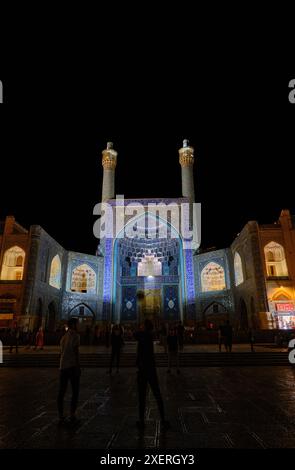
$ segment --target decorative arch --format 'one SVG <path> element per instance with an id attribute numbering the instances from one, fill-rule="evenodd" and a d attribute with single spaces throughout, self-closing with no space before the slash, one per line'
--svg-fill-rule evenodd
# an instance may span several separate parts
<path id="1" fill-rule="evenodd" d="M 93 310 L 90 306 L 83 302 L 81 302 L 72 308 L 69 313 L 69 318 L 77 318 L 79 325 L 79 331 L 82 336 L 82 344 L 90 345 L 90 333 L 94 325 L 96 316 Z"/>
<path id="2" fill-rule="evenodd" d="M 264 247 L 265 261 L 266 265 L 267 277 L 288 277 L 288 270 L 286 260 L 284 247 L 277 242 L 271 241 Z"/>
<path id="3" fill-rule="evenodd" d="M 217 291 L 225 290 L 226 288 L 225 272 L 223 267 L 218 263 L 212 261 L 207 263 L 204 267 L 201 272 L 201 288 L 202 292 Z"/>
<path id="4" fill-rule="evenodd" d="M 280 290 L 276 291 L 272 297 L 272 301 L 286 301 L 291 300 L 291 296 L 285 291 L 282 289 L 278 289 Z"/>
<path id="5" fill-rule="evenodd" d="M 202 316 L 203 316 L 203 321 L 208 327 L 210 323 L 212 326 L 217 327 L 229 319 L 229 315 L 226 306 L 220 302 L 216 301 L 212 301 L 214 302 L 211 302 L 204 308 Z"/>
<path id="6" fill-rule="evenodd" d="M 114 242 L 113 257 L 113 266 L 112 287 L 113 285 L 111 300 L 112 298 L 112 305 L 115 306 L 116 304 L 117 292 L 117 283 L 118 265 L 117 261 L 118 255 L 118 245 L 124 231 L 129 230 L 136 224 L 147 217 L 151 217 L 155 221 L 166 225 L 167 229 L 170 229 L 173 234 L 179 241 L 179 256 L 180 276 L 180 280 L 181 286 L 180 288 L 183 301 L 184 303 L 185 295 L 186 290 L 186 295 L 188 303 L 192 303 L 195 299 L 195 295 L 194 288 L 193 279 L 189 279 L 187 282 L 187 289 L 185 290 L 184 259 L 183 248 L 183 239 L 181 235 L 171 222 L 166 221 L 160 216 L 148 211 L 144 211 L 144 212 L 133 218 L 129 221 L 126 224 L 119 233 L 118 233 Z M 190 259 L 188 253 L 185 260 L 187 266 Z M 181 312 L 181 317 L 183 316 L 183 312 Z M 106 290 L 104 286 L 104 293 Z M 106 301 L 105 297 L 103 301 Z"/>
<path id="7" fill-rule="evenodd" d="M 87 293 L 96 294 L 96 283 L 97 277 L 94 269 L 87 264 L 84 263 L 79 265 L 72 271 L 71 284 L 71 291 L 76 292 L 83 293 Z"/>
<path id="8" fill-rule="evenodd" d="M 25 256 L 25 251 L 18 246 L 13 246 L 5 251 L 2 264 L 1 275 L 1 280 L 15 280 L 20 281 L 23 279 L 23 275 Z"/>
<path id="9" fill-rule="evenodd" d="M 95 318 L 95 314 L 93 310 L 90 306 L 83 302 L 81 302 L 73 307 L 70 311 L 69 314 L 69 318 L 72 317 L 92 317 L 93 319 Z"/>
<path id="10" fill-rule="evenodd" d="M 49 285 L 57 289 L 61 289 L 61 260 L 58 254 L 53 257 L 53 258 L 51 262 L 50 270 Z"/>
<path id="11" fill-rule="evenodd" d="M 243 266 L 241 257 L 238 251 L 236 251 L 234 257 L 234 266 L 235 282 L 236 287 L 244 282 Z"/>
<path id="12" fill-rule="evenodd" d="M 212 311 L 212 313 L 223 313 L 227 312 L 226 306 L 220 302 L 216 301 L 213 301 L 207 305 L 203 311 L 203 315 L 209 314 L 210 311 Z M 216 308 L 213 307 L 218 307 L 218 309 Z"/>

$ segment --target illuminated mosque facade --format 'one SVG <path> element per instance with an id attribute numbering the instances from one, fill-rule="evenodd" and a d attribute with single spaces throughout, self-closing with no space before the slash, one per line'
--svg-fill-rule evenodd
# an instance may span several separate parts
<path id="1" fill-rule="evenodd" d="M 108 226 L 121 217 L 123 224 L 112 236 L 101 238 L 96 255 L 67 251 L 40 226 L 34 225 L 28 230 L 19 225 L 11 215 L 0 223 L 0 327 L 7 327 L 16 322 L 20 326 L 32 329 L 41 325 L 49 331 L 54 331 L 70 317 L 77 317 L 82 327 L 115 323 L 135 325 L 150 317 L 157 326 L 164 322 L 183 322 L 188 325 L 201 325 L 214 328 L 227 319 L 238 329 L 245 330 L 249 328 L 266 329 L 280 328 L 284 329 L 295 328 L 295 220 L 288 210 L 283 210 L 278 221 L 274 224 L 260 225 L 255 221 L 248 222 L 229 248 L 205 251 L 200 247 L 186 246 L 182 235 L 169 218 L 163 217 L 149 208 L 161 205 L 179 208 L 180 217 L 184 217 L 182 207 L 187 206 L 192 207 L 195 200 L 193 168 L 195 163 L 194 149 L 185 140 L 179 151 L 182 183 L 182 195 L 178 198 L 132 199 L 115 198 L 115 174 L 118 155 L 110 142 L 102 153 L 103 176 L 102 201 L 109 209 L 104 214 L 104 230 L 108 234 Z M 138 215 L 131 217 L 124 213 L 131 210 Z M 188 222 L 191 227 L 191 213 Z"/>

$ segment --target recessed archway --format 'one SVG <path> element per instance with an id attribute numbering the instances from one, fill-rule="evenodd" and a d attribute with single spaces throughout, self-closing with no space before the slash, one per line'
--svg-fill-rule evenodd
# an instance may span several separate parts
<path id="1" fill-rule="evenodd" d="M 240 254 L 237 252 L 235 252 L 234 259 L 234 266 L 235 282 L 236 287 L 244 282 L 243 268 L 242 261 Z"/>
<path id="2" fill-rule="evenodd" d="M 57 289 L 61 289 L 61 260 L 58 254 L 53 257 L 51 264 L 50 271 L 49 284 L 53 287 Z"/>
<path id="3" fill-rule="evenodd" d="M 72 272 L 71 281 L 71 291 L 75 292 L 84 293 L 89 293 L 96 294 L 96 274 L 93 268 L 87 264 L 83 263 L 74 268 Z"/>
<path id="4" fill-rule="evenodd" d="M 69 318 L 76 318 L 78 321 L 79 327 L 79 331 L 84 334 L 87 329 L 91 330 L 95 322 L 95 313 L 91 307 L 85 303 L 84 304 L 83 302 L 76 305 L 70 310 L 69 314 Z"/>
<path id="5" fill-rule="evenodd" d="M 286 260 L 284 247 L 276 242 L 272 241 L 265 245 L 264 249 L 266 268 L 268 278 L 269 277 L 288 277 L 288 270 Z"/>
<path id="6" fill-rule="evenodd" d="M 112 304 L 112 319 L 117 322 L 121 320 L 122 313 L 128 315 L 132 321 L 138 321 L 140 313 L 136 311 L 142 306 L 137 300 L 137 290 L 146 291 L 146 298 L 151 289 L 156 291 L 160 289 L 162 301 L 156 302 L 157 306 L 156 310 L 160 310 L 159 317 L 165 314 L 166 303 L 169 318 L 173 313 L 175 320 L 183 319 L 182 302 L 185 297 L 184 257 L 183 248 L 183 242 L 181 236 L 172 225 L 159 216 L 147 211 L 129 221 L 117 236 L 114 242 L 113 251 Z M 155 233 L 155 237 L 146 236 L 144 232 L 139 237 L 125 237 L 126 232 L 132 231 L 134 226 L 140 227 L 141 220 L 146 224 L 148 218 L 152 219 L 150 226 L 162 233 L 158 226 L 165 225 L 168 235 L 165 239 Z M 175 310 L 171 309 L 172 299 L 165 301 L 167 292 L 162 281 L 164 278 L 168 279 L 167 286 L 173 288 Z M 126 290 L 121 282 L 123 276 L 129 279 L 128 283 L 130 294 L 128 298 L 126 297 L 127 287 Z M 153 298 L 149 293 L 149 299 Z"/>
<path id="7" fill-rule="evenodd" d="M 11 280 L 20 281 L 23 279 L 23 275 L 25 255 L 25 251 L 21 247 L 17 246 L 13 246 L 5 251 L 2 264 L 1 275 L 1 280 Z"/>
<path id="8" fill-rule="evenodd" d="M 211 328 L 217 328 L 226 321 L 229 320 L 229 315 L 227 309 L 225 305 L 218 301 L 213 301 L 207 305 L 203 311 L 203 312 L 202 316 L 204 325 Z"/>
<path id="9" fill-rule="evenodd" d="M 201 284 L 202 292 L 217 291 L 226 290 L 225 272 L 223 267 L 218 263 L 213 261 L 209 261 L 203 268 L 201 272 Z"/>

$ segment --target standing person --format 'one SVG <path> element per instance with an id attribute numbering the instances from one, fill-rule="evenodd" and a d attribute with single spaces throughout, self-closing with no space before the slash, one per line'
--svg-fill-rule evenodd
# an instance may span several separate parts
<path id="1" fill-rule="evenodd" d="M 167 373 L 171 373 L 171 369 L 173 365 L 173 362 L 176 366 L 177 370 L 177 374 L 180 374 L 179 363 L 178 344 L 179 346 L 177 333 L 175 329 L 170 329 L 167 337 L 168 357 L 168 368 Z"/>
<path id="2" fill-rule="evenodd" d="M 157 402 L 162 424 L 164 428 L 168 428 L 169 424 L 165 419 L 164 405 L 158 381 L 155 361 L 153 339 L 153 325 L 150 320 L 146 319 L 144 323 L 144 328 L 135 334 L 135 337 L 138 342 L 136 364 L 138 369 L 137 376 L 138 393 L 139 403 L 139 420 L 137 423 L 138 429 L 143 429 L 145 425 L 145 411 L 147 387 L 149 384 Z"/>
<path id="3" fill-rule="evenodd" d="M 225 333 L 226 325 L 224 322 L 224 324 L 219 326 L 218 333 L 218 338 L 219 352 L 221 352 L 222 348 L 222 344 L 224 344 L 226 350 L 227 350 L 226 343 L 226 335 Z"/>
<path id="4" fill-rule="evenodd" d="M 184 345 L 184 332 L 185 330 L 183 325 L 181 321 L 180 321 L 177 327 L 177 333 L 178 341 L 179 351 L 183 351 Z"/>
<path id="5" fill-rule="evenodd" d="M 225 332 L 225 343 L 226 351 L 231 353 L 232 351 L 232 340 L 233 330 L 231 325 L 230 324 L 229 320 L 227 320 L 226 323 L 224 330 Z"/>
<path id="6" fill-rule="evenodd" d="M 80 383 L 80 377 L 81 373 L 80 366 L 79 348 L 80 344 L 80 337 L 77 331 L 77 324 L 78 320 L 75 318 L 71 318 L 68 322 L 68 330 L 61 339 L 60 344 L 61 349 L 60 368 L 60 377 L 58 397 L 57 402 L 58 406 L 59 420 L 60 425 L 64 422 L 64 399 L 68 383 L 70 381 L 72 389 L 71 409 L 70 420 L 73 423 L 77 422 L 76 413 L 78 402 Z"/>
<path id="7" fill-rule="evenodd" d="M 114 325 L 111 335 L 111 345 L 112 349 L 111 352 L 111 359 L 110 363 L 109 374 L 113 373 L 112 372 L 112 367 L 115 360 L 116 363 L 116 372 L 119 373 L 119 367 L 121 351 L 123 344 L 123 331 L 120 325 Z"/>
<path id="8" fill-rule="evenodd" d="M 20 333 L 19 329 L 16 324 L 10 331 L 9 338 L 9 343 L 10 347 L 9 352 L 12 353 L 13 351 L 14 346 L 17 354 L 18 353 L 18 349 Z"/>
<path id="9" fill-rule="evenodd" d="M 25 349 L 30 349 L 32 347 L 33 341 L 33 333 L 30 329 L 27 334 L 27 337 Z"/>
<path id="10" fill-rule="evenodd" d="M 43 350 L 44 346 L 44 334 L 43 329 L 44 328 L 40 327 L 36 335 L 36 344 L 35 349 L 38 349 Z"/>
<path id="11" fill-rule="evenodd" d="M 255 339 L 254 332 L 252 328 L 250 328 L 249 333 L 249 339 L 251 350 L 251 352 L 255 352 L 254 347 Z"/>
<path id="12" fill-rule="evenodd" d="M 160 331 L 160 341 L 164 349 L 165 355 L 167 352 L 167 329 L 165 323 L 162 323 Z"/>

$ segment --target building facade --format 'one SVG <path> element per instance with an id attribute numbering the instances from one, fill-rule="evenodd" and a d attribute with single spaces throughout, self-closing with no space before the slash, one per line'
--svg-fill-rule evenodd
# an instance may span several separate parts
<path id="1" fill-rule="evenodd" d="M 131 325 L 137 324 L 150 317 L 155 323 L 182 321 L 186 324 L 196 324 L 214 328 L 228 318 L 237 329 L 246 330 L 251 327 L 256 329 L 295 328 L 295 220 L 287 210 L 283 210 L 278 221 L 270 225 L 260 225 L 255 221 L 248 222 L 229 248 L 205 251 L 193 245 L 188 245 L 170 209 L 174 209 L 185 226 L 191 227 L 193 216 L 192 204 L 195 200 L 193 169 L 195 158 L 193 149 L 185 140 L 179 152 L 182 181 L 182 196 L 178 198 L 162 199 L 129 199 L 115 198 L 115 174 L 117 154 L 110 142 L 102 154 L 102 163 L 104 171 L 102 190 L 102 201 L 105 205 L 103 225 L 101 216 L 97 223 L 100 236 L 104 225 L 105 236 L 101 238 L 96 255 L 92 255 L 67 251 L 39 226 L 33 224 L 28 231 L 19 225 L 11 215 L 0 223 L 0 327 L 9 327 L 16 323 L 20 326 L 32 329 L 41 325 L 49 331 L 55 331 L 71 316 L 77 317 L 83 327 L 116 322 Z M 161 213 L 162 207 L 169 208 L 165 214 Z M 189 207 L 189 211 L 184 213 L 183 207 Z"/>

